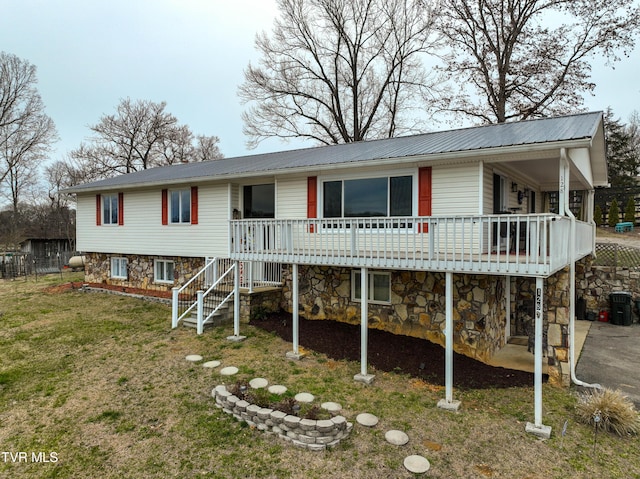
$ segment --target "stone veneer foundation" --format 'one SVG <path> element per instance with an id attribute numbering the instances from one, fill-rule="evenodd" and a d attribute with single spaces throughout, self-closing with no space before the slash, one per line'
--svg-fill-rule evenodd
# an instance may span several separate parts
<path id="1" fill-rule="evenodd" d="M 369 327 L 399 334 L 426 339 L 444 346 L 445 310 L 445 274 L 420 271 L 391 271 L 391 304 L 369 304 Z M 504 327 L 506 323 L 504 297 L 505 278 L 501 276 L 454 274 L 454 351 L 485 362 L 505 343 Z M 331 319 L 352 324 L 360 324 L 360 303 L 351 299 L 351 268 L 300 265 L 299 270 L 299 306 L 301 316 L 313 320 Z M 292 312 L 291 267 L 284 270 L 283 309 Z"/>
<path id="2" fill-rule="evenodd" d="M 133 255 L 91 253 L 85 253 L 85 282 L 95 284 L 101 284 L 138 289 L 170 292 L 174 286 L 184 284 L 204 267 L 204 259 L 200 258 Z M 160 283 L 154 282 L 154 262 L 157 258 L 174 262 L 174 283 Z M 127 279 L 111 278 L 111 257 L 127 258 Z"/>
<path id="3" fill-rule="evenodd" d="M 352 423 L 347 422 L 343 416 L 338 415 L 326 420 L 318 420 L 302 419 L 296 416 L 289 415 L 281 411 L 261 407 L 240 399 L 227 390 L 226 386 L 220 385 L 213 389 L 212 394 L 216 401 L 216 406 L 223 409 L 223 411 L 234 416 L 237 420 L 246 422 L 250 426 L 269 434 L 275 435 L 299 447 L 314 451 L 321 451 L 335 446 L 343 439 L 348 437 L 353 427 Z"/>

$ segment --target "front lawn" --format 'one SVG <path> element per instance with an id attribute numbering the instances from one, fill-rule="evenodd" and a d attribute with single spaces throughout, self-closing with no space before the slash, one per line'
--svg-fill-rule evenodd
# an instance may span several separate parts
<path id="1" fill-rule="evenodd" d="M 359 363 L 335 360 L 314 352 L 298 363 L 284 358 L 292 346 L 274 335 L 243 324 L 240 331 L 249 337 L 242 343 L 227 342 L 232 326 L 208 330 L 200 337 L 191 328 L 170 329 L 170 307 L 125 297 L 50 287 L 71 279 L 59 275 L 33 281 L 0 281 L 0 477 L 31 478 L 191 478 L 415 478 L 402 466 L 405 456 L 421 454 L 431 462 L 428 478 L 640 478 L 640 442 L 637 437 L 625 438 L 599 433 L 595 445 L 593 430 L 576 422 L 574 393 L 544 385 L 544 423 L 553 427 L 552 439 L 544 441 L 524 432 L 526 422 L 533 420 L 533 387 L 455 390 L 455 398 L 463 401 L 460 414 L 437 409 L 437 401 L 445 396 L 442 386 L 396 373 L 377 372 L 372 387 L 353 382 L 353 377 L 360 369 Z M 326 453 L 303 450 L 237 422 L 216 407 L 210 392 L 215 385 L 264 376 L 272 384 L 283 384 L 294 392 L 312 392 L 319 402 L 332 401 L 342 404 L 344 416 L 353 423 L 360 412 L 374 413 L 381 421 L 372 429 L 355 424 L 350 437 Z M 390 429 L 402 429 L 411 438 L 406 446 L 392 446 L 383 437 Z M 205 360 L 221 360 L 221 366 L 212 370 L 184 360 L 188 354 L 201 354 Z M 240 372 L 230 379 L 218 374 L 223 366 L 237 366 Z M 567 420 L 566 435 L 560 434 Z"/>

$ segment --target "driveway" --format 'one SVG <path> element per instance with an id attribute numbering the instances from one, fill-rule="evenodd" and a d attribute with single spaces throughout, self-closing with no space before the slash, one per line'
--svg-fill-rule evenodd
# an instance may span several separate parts
<path id="1" fill-rule="evenodd" d="M 605 387 L 612 389 L 619 389 L 635 403 L 636 408 L 640 408 L 640 324 L 634 323 L 630 326 L 620 326 L 597 321 L 592 324 L 577 364 L 576 375 L 579 380 L 589 383 L 598 383 Z"/>

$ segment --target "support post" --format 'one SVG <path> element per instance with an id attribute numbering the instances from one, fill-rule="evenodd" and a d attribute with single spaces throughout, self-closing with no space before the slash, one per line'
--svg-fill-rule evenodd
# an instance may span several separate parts
<path id="1" fill-rule="evenodd" d="M 453 400 L 453 272 L 445 272 L 445 300 L 446 306 L 445 329 L 445 399 L 441 399 L 437 405 L 439 408 L 452 411 L 457 411 L 460 407 L 460 400 Z"/>
<path id="2" fill-rule="evenodd" d="M 174 329 L 178 326 L 179 300 L 179 288 L 175 286 L 172 290 L 172 328 Z"/>
<path id="3" fill-rule="evenodd" d="M 197 305 L 196 309 L 197 313 L 197 324 L 196 322 L 197 330 L 197 334 L 202 334 L 204 328 L 203 324 L 204 306 L 203 299 L 204 291 L 198 290 L 196 294 L 197 298 Z"/>
<path id="4" fill-rule="evenodd" d="M 543 325 L 543 315 L 544 307 L 543 288 L 544 282 L 543 278 L 537 277 L 536 281 L 535 310 L 534 318 L 535 322 L 534 366 L 534 423 L 527 423 L 525 430 L 530 433 L 543 438 L 549 438 L 551 435 L 551 427 L 542 424 L 542 355 Z"/>
<path id="5" fill-rule="evenodd" d="M 358 382 L 362 382 L 366 384 L 371 384 L 374 379 L 374 375 L 367 374 L 367 359 L 368 351 L 367 352 L 368 339 L 368 269 L 362 266 L 361 271 L 361 351 L 361 369 L 360 373 L 354 376 L 354 380 Z"/>
<path id="6" fill-rule="evenodd" d="M 304 356 L 299 353 L 299 297 L 298 274 L 298 264 L 293 263 L 292 266 L 292 307 L 293 311 L 292 316 L 292 331 L 293 351 L 287 352 L 286 357 L 290 359 L 299 360 Z"/>
<path id="7" fill-rule="evenodd" d="M 235 261 L 234 268 L 234 332 L 233 336 L 228 336 L 227 339 L 228 340 L 236 342 L 242 341 L 247 338 L 244 336 L 240 336 L 240 261 Z"/>

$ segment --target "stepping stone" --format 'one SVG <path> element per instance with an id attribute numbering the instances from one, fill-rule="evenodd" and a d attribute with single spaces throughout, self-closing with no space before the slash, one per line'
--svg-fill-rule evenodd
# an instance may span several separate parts
<path id="1" fill-rule="evenodd" d="M 197 362 L 202 360 L 203 358 L 202 356 L 193 354 L 194 355 L 188 355 L 184 358 L 188 361 L 193 362 Z"/>
<path id="2" fill-rule="evenodd" d="M 375 415 L 368 413 L 361 413 L 356 417 L 356 421 L 360 424 L 367 427 L 371 427 L 375 426 L 378 422 L 379 420 Z"/>
<path id="3" fill-rule="evenodd" d="M 330 412 L 336 412 L 341 411 L 342 407 L 339 403 L 333 402 L 326 402 L 321 404 L 321 408 L 322 408 Z"/>
<path id="4" fill-rule="evenodd" d="M 254 389 L 257 389 L 264 388 L 268 385 L 268 381 L 266 379 L 262 378 L 255 378 L 250 381 L 249 382 L 250 387 Z"/>
<path id="5" fill-rule="evenodd" d="M 295 396 L 295 400 L 302 403 L 310 403 L 314 400 L 314 396 L 312 394 L 303 392 L 299 393 Z"/>
<path id="6" fill-rule="evenodd" d="M 430 469 L 430 465 L 429 461 L 425 458 L 419 455 L 412 455 L 405 458 L 404 463 L 405 468 L 409 471 L 416 474 L 421 473 L 425 473 Z"/>
<path id="7" fill-rule="evenodd" d="M 228 366 L 228 367 L 223 368 L 220 370 L 220 374 L 225 376 L 229 376 L 237 374 L 239 370 L 237 367 L 232 366 Z"/>
<path id="8" fill-rule="evenodd" d="M 206 368 L 215 368 L 219 366 L 220 366 L 221 362 L 216 360 L 214 360 L 212 361 L 204 362 L 202 366 Z"/>
<path id="9" fill-rule="evenodd" d="M 286 386 L 280 385 L 273 385 L 268 387 L 268 392 L 275 394 L 280 395 L 284 394 L 287 390 Z"/>
<path id="10" fill-rule="evenodd" d="M 390 430 L 385 433 L 385 439 L 390 443 L 394 445 L 400 446 L 404 445 L 408 443 L 409 439 L 408 435 L 402 431 L 396 430 Z"/>

